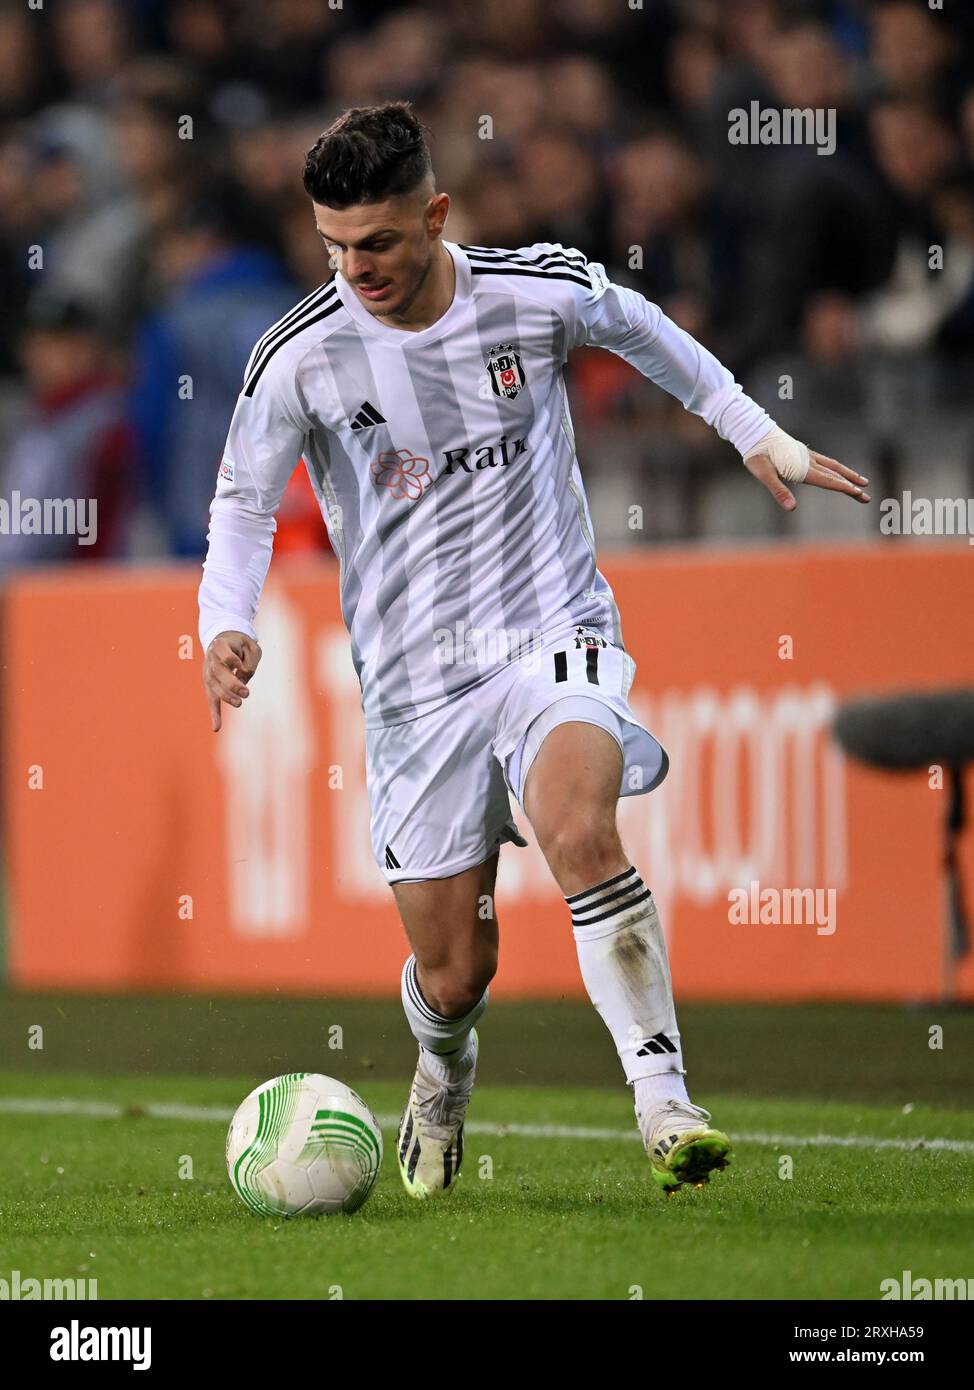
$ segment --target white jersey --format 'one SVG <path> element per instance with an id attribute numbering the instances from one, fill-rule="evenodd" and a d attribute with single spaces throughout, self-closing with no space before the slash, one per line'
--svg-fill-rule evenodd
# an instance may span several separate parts
<path id="1" fill-rule="evenodd" d="M 266 332 L 253 351 L 236 406 L 210 512 L 209 547 L 200 588 L 200 636 L 204 649 L 219 632 L 233 629 L 258 637 L 253 625 L 270 559 L 278 503 L 302 454 L 340 567 L 341 605 L 369 728 L 401 724 L 440 707 L 524 652 L 544 634 L 575 625 L 594 627 L 616 646 L 624 643 L 611 588 L 597 568 L 593 530 L 575 450 L 563 372 L 569 350 L 587 344 L 609 348 L 682 401 L 743 452 L 773 429 L 773 422 L 711 354 L 636 291 L 610 283 L 603 267 L 576 250 L 547 242 L 509 251 L 443 242 L 456 267 L 455 296 L 445 315 L 419 333 L 380 324 L 340 276 L 321 286 Z"/>

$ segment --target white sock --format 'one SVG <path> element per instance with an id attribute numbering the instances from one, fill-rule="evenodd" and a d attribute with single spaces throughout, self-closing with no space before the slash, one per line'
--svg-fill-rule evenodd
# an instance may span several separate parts
<path id="1" fill-rule="evenodd" d="M 401 979 L 401 993 L 404 1010 L 413 1035 L 428 1054 L 443 1058 L 443 1064 L 448 1068 L 463 1068 L 465 1061 L 465 1051 L 470 1032 L 487 1007 L 489 987 L 469 1012 L 457 1018 L 449 1018 L 434 1011 L 423 996 L 416 974 L 416 957 L 412 955 L 406 960 Z M 427 1056 L 430 1071 L 435 1069 Z"/>
<path id="2" fill-rule="evenodd" d="M 433 1077 L 441 1081 L 455 1081 L 468 1072 L 475 1059 L 475 1051 L 472 1034 L 468 1034 L 466 1040 L 457 1051 L 447 1054 L 433 1052 L 422 1046 L 422 1052 L 424 1068 Z"/>
<path id="3" fill-rule="evenodd" d="M 670 1098 L 687 1099 L 679 1033 L 676 1020 L 666 946 L 653 897 L 633 866 L 600 884 L 565 898 L 570 908 L 581 973 L 591 1000 L 613 1037 L 628 1082 L 636 1091 L 636 1083 L 647 1081 L 634 1096 L 638 1115 L 643 1107 L 640 1102 Z"/>
<path id="4" fill-rule="evenodd" d="M 637 1116 L 642 1116 L 662 1102 L 669 1099 L 689 1101 L 683 1074 L 678 1072 L 667 1072 L 650 1076 L 637 1078 L 633 1083 L 634 1101 Z"/>

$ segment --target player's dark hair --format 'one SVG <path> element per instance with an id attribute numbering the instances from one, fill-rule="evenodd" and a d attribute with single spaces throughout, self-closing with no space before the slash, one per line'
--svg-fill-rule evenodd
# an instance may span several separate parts
<path id="1" fill-rule="evenodd" d="M 377 201 L 414 190 L 431 170 L 432 166 L 424 131 L 409 102 L 397 101 L 375 106 L 350 108 L 323 132 L 306 156 L 303 179 L 305 190 L 315 203 L 341 210 L 353 205 Z"/>

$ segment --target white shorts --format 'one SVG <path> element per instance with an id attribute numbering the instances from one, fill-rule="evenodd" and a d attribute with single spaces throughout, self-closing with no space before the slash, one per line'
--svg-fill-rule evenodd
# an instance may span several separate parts
<path id="1" fill-rule="evenodd" d="M 545 640 L 538 651 L 516 660 L 434 712 L 396 726 L 366 730 L 366 761 L 373 853 L 388 883 L 448 877 L 488 860 L 503 842 L 525 845 L 512 816 L 509 793 L 523 806 L 524 781 L 545 736 L 556 725 L 570 720 L 597 724 L 617 739 L 624 756 L 619 796 L 647 793 L 661 783 L 669 768 L 666 754 L 652 734 L 637 721 L 626 699 L 637 669 L 633 658 L 590 627 L 572 627 Z"/>

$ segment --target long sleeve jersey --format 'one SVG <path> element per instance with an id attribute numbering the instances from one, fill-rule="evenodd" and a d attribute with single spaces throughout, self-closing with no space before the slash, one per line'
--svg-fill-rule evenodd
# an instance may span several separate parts
<path id="1" fill-rule="evenodd" d="M 200 591 L 200 636 L 204 650 L 219 632 L 237 629 L 257 639 L 254 623 L 272 552 L 276 508 L 302 455 L 339 563 L 340 599 L 368 727 L 400 724 L 440 707 L 523 651 L 539 636 L 581 624 L 622 645 L 621 622 L 610 587 L 597 567 L 592 524 L 575 448 L 564 375 L 568 352 L 585 344 L 610 349 L 678 399 L 743 453 L 771 430 L 774 424 L 714 356 L 636 291 L 610 282 L 603 266 L 560 244 L 541 243 L 511 251 L 443 242 L 457 270 L 454 299 L 440 319 L 417 333 L 380 324 L 339 275 L 312 293 L 262 335 L 251 356 L 232 420 L 210 512 L 208 550 Z M 512 634 L 511 642 L 477 640 L 478 634 Z"/>

